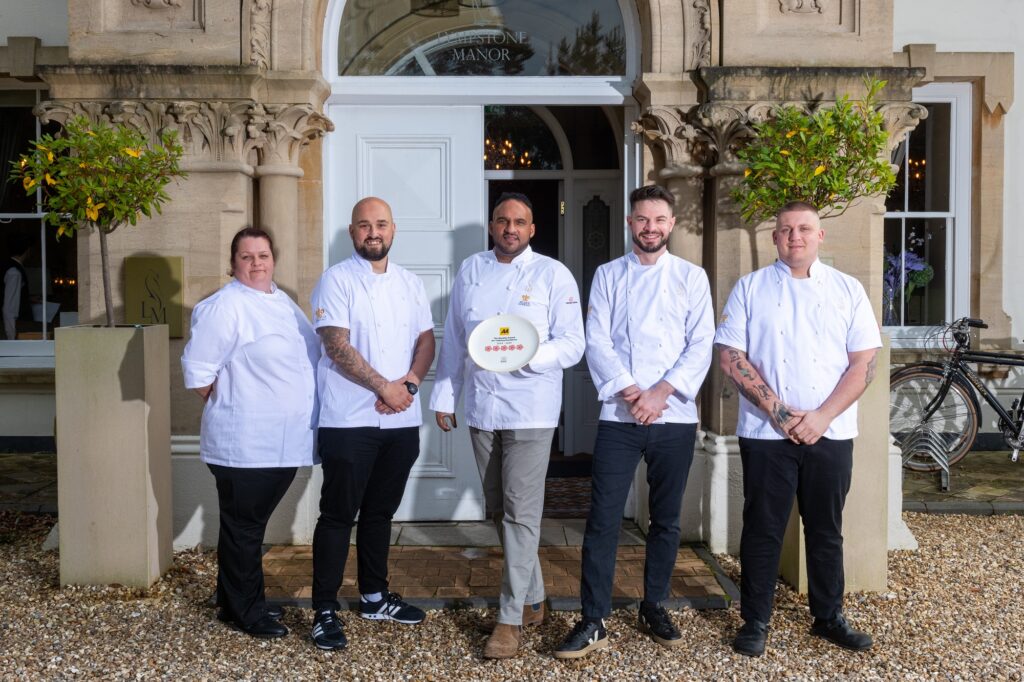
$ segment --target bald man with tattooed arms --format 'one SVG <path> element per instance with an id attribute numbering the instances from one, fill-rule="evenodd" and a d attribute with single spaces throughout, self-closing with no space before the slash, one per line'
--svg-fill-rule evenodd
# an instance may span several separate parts
<path id="1" fill-rule="evenodd" d="M 873 644 L 870 636 L 849 626 L 841 611 L 844 591 L 842 513 L 852 474 L 853 439 L 857 434 L 857 401 L 874 377 L 877 351 L 881 344 L 879 328 L 863 288 L 857 280 L 819 261 L 818 249 L 825 236 L 815 206 L 793 201 L 780 209 L 772 235 L 779 260 L 738 280 L 726 304 L 715 338 L 721 368 L 741 393 L 737 429 L 744 476 L 743 529 L 741 539 L 741 615 L 744 622 L 732 645 L 738 653 L 754 657 L 764 653 L 785 528 L 796 496 L 804 526 L 810 611 L 814 618 L 811 633 L 849 650 L 866 650 Z"/>
<path id="2" fill-rule="evenodd" d="M 419 453 L 419 428 L 423 422 L 417 391 L 434 358 L 435 344 L 429 302 L 420 278 L 388 259 L 396 228 L 388 203 L 370 196 L 355 204 L 349 229 L 355 254 L 325 271 L 313 293 L 314 325 L 324 348 L 316 375 L 320 406 L 318 446 L 323 472 L 319 517 L 314 531 L 312 604 L 315 612 L 311 636 L 318 649 L 339 650 L 348 644 L 336 613 L 352 528 L 358 513 L 356 537 L 360 617 L 415 625 L 423 620 L 426 614 L 387 589 L 391 520 L 403 497 L 409 473 Z"/>

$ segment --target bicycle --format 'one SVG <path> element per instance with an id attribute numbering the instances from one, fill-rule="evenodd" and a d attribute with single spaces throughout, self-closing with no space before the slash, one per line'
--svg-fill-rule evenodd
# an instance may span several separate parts
<path id="1" fill-rule="evenodd" d="M 950 466 L 963 459 L 972 447 L 980 425 L 980 406 L 978 394 L 996 411 L 1004 440 L 1012 451 L 1011 460 L 1017 462 L 1023 442 L 1022 431 L 1024 424 L 1024 392 L 1007 410 L 968 363 L 980 363 L 1024 367 L 1024 356 L 1018 354 L 971 350 L 971 330 L 988 328 L 981 319 L 961 318 L 943 329 L 941 336 L 944 348 L 950 355 L 944 362 L 926 361 L 906 366 L 892 373 L 890 379 L 890 432 L 902 453 L 903 466 L 908 470 L 928 472 L 941 471 L 941 488 L 948 491 Z"/>

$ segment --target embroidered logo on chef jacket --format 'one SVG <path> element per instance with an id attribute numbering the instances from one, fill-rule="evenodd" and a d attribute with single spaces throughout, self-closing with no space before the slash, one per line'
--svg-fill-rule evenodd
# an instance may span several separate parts
<path id="1" fill-rule="evenodd" d="M 719 323 L 723 324 L 727 321 L 729 317 L 728 314 L 723 313 L 721 317 L 721 322 Z"/>
<path id="2" fill-rule="evenodd" d="M 527 307 L 531 305 L 530 298 L 529 294 L 522 294 L 520 302 L 519 300 L 518 305 L 523 306 L 527 306 Z"/>
<path id="3" fill-rule="evenodd" d="M 315 312 L 315 316 L 317 320 L 323 320 L 326 316 L 326 312 L 324 308 L 317 308 Z"/>
<path id="4" fill-rule="evenodd" d="M 574 296 L 570 295 L 566 301 L 566 304 L 569 305 L 578 304 L 579 302 Z"/>

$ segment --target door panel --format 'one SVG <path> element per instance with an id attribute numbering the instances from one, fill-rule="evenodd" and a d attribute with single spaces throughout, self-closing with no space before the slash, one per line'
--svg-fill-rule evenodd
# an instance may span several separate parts
<path id="1" fill-rule="evenodd" d="M 389 258 L 421 277 L 429 298 L 437 342 L 441 345 L 449 295 L 456 271 L 464 258 L 486 247 L 483 166 L 483 108 L 478 106 L 442 107 L 334 106 L 327 111 L 338 130 L 327 138 L 329 177 L 324 192 L 327 209 L 325 247 L 330 265 L 349 257 L 353 251 L 348 229 L 352 205 L 362 197 L 377 196 L 391 204 L 397 233 Z M 422 386 L 421 400 L 424 422 L 420 432 L 420 455 L 414 466 L 396 520 L 476 520 L 484 517 L 481 487 L 465 425 L 445 435 L 436 426 L 433 414 L 427 409 L 434 378 L 434 366 Z M 460 409 L 457 417 L 460 424 L 466 424 Z"/>
<path id="2" fill-rule="evenodd" d="M 603 179 L 577 179 L 573 184 L 570 217 L 572 227 L 566 238 L 566 262 L 576 277 L 580 287 L 581 299 L 585 302 L 589 300 L 589 287 L 597 266 L 624 254 L 624 245 L 621 238 L 624 215 L 622 196 L 622 183 L 620 178 Z M 585 359 L 566 373 L 566 387 L 564 393 L 571 397 L 565 401 L 566 424 L 564 450 L 565 454 L 592 453 L 596 438 L 600 405 Z"/>

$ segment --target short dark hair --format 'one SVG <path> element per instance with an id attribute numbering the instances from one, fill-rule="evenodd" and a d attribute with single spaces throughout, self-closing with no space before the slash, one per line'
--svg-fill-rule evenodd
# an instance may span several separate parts
<path id="1" fill-rule="evenodd" d="M 634 208 L 637 202 L 651 200 L 659 200 L 667 202 L 671 208 L 675 206 L 675 198 L 672 193 L 665 188 L 655 184 L 651 184 L 636 189 L 631 192 L 629 198 L 631 212 Z"/>
<path id="2" fill-rule="evenodd" d="M 800 200 L 794 200 L 787 203 L 780 208 L 776 214 L 776 221 L 782 214 L 790 212 L 807 211 L 813 212 L 817 216 L 819 212 L 818 208 L 813 204 L 809 202 Z"/>
<path id="3" fill-rule="evenodd" d="M 492 209 L 492 213 L 499 206 L 509 200 L 514 200 L 524 204 L 532 213 L 533 209 L 532 203 L 528 197 L 524 194 L 519 192 L 503 192 L 498 198 L 494 204 Z"/>
<path id="4" fill-rule="evenodd" d="M 229 270 L 229 274 L 233 275 L 233 267 L 234 259 L 237 254 L 239 242 L 244 238 L 261 238 L 267 240 L 273 254 L 274 248 L 273 240 L 270 234 L 261 228 L 250 226 L 245 226 L 236 233 L 232 239 L 230 247 Z"/>

